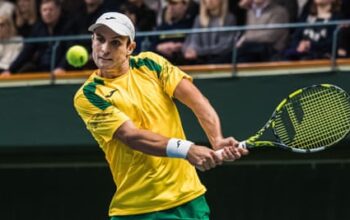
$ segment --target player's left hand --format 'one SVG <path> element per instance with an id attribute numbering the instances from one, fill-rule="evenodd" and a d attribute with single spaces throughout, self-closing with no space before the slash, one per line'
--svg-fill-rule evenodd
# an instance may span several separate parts
<path id="1" fill-rule="evenodd" d="M 215 140 L 214 146 L 213 146 L 215 150 L 223 149 L 222 153 L 221 155 L 223 160 L 228 161 L 233 161 L 238 159 L 242 157 L 240 156 L 246 155 L 249 153 L 247 149 L 240 147 L 239 146 L 239 142 L 235 139 L 232 137 L 226 137 L 228 138 L 223 138 Z"/>

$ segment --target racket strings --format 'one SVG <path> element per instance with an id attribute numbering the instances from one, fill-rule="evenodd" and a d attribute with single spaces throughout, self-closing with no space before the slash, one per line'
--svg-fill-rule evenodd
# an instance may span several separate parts
<path id="1" fill-rule="evenodd" d="M 321 146 L 325 146 L 328 142 L 326 141 L 332 142 L 337 141 L 339 133 L 345 129 L 342 122 L 346 122 L 348 120 L 342 120 L 342 117 L 338 117 L 337 116 L 335 120 L 333 115 L 337 113 L 344 116 L 343 112 L 341 112 L 343 108 L 340 108 L 341 103 L 339 103 L 340 99 L 334 99 L 333 94 L 327 93 L 326 94 L 326 90 L 321 90 L 321 93 L 306 94 L 305 99 L 301 98 L 301 101 L 310 102 L 304 106 L 310 108 L 305 110 L 314 114 L 312 114 L 313 118 L 312 118 L 307 118 L 312 120 L 304 121 L 310 124 L 305 124 L 305 128 L 312 128 L 314 129 L 304 130 L 304 132 L 309 132 L 308 134 L 304 134 L 308 137 L 306 145 L 310 144 L 317 143 Z M 325 121 L 321 125 L 316 121 L 321 119 Z M 322 102 L 315 103 L 313 100 L 322 100 Z M 327 105 L 331 106 L 336 108 L 328 108 Z M 333 122 L 338 119 L 337 123 Z M 327 132 L 323 131 L 327 128 Z M 335 110 L 339 112 L 331 111 Z M 318 120 L 314 120 L 314 118 Z M 311 124 L 316 123 L 318 124 Z"/>
<path id="2" fill-rule="evenodd" d="M 305 149 L 312 149 L 331 145 L 345 136 L 350 129 L 350 107 L 348 97 L 345 93 L 334 87 L 320 87 L 322 86 L 304 90 L 304 91 L 294 97 L 290 98 L 282 109 L 281 113 L 276 113 L 275 131 L 283 143 L 294 148 Z"/>
<path id="3" fill-rule="evenodd" d="M 337 113 L 332 110 L 341 110 L 343 108 L 334 109 L 326 107 L 327 105 L 339 107 L 339 103 L 333 102 L 337 100 L 330 98 L 330 96 L 323 97 L 316 97 L 323 99 L 323 103 L 318 103 L 323 105 L 316 109 L 311 109 L 313 114 L 313 120 L 309 120 L 304 122 L 310 122 L 309 124 L 305 124 L 305 127 L 300 127 L 303 128 L 300 132 L 305 132 L 306 139 L 302 143 L 302 137 L 300 137 L 299 143 L 303 146 L 310 146 L 314 144 L 319 144 L 315 147 L 321 146 L 325 146 L 333 142 L 338 140 L 339 136 L 344 129 L 341 122 L 347 122 L 340 117 L 335 118 L 341 121 L 334 122 L 334 115 L 338 115 L 340 111 Z M 310 124 L 316 122 L 321 119 L 323 120 L 322 124 Z M 309 130 L 304 129 L 306 128 L 309 128 Z M 313 106 L 316 106 L 313 102 Z M 325 110 L 323 108 L 326 106 Z M 295 140 L 298 141 L 298 139 Z"/>

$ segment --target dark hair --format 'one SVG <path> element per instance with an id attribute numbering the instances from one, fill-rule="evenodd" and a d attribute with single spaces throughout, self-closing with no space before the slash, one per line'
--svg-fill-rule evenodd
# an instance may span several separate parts
<path id="1" fill-rule="evenodd" d="M 339 12 L 341 8 L 341 1 L 339 0 L 334 0 L 332 3 L 331 11 L 330 12 L 332 13 Z M 314 0 L 313 1 L 310 8 L 310 14 L 316 16 L 317 14 L 317 6 Z"/>
<path id="2" fill-rule="evenodd" d="M 40 5 L 42 5 L 46 3 L 53 2 L 56 6 L 61 7 L 62 5 L 62 4 L 61 0 L 41 0 Z"/>

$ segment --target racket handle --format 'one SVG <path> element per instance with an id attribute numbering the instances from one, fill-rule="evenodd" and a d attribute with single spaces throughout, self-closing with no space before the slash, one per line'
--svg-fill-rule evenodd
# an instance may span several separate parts
<path id="1" fill-rule="evenodd" d="M 221 160 L 223 158 L 222 153 L 224 150 L 222 149 L 215 151 L 215 153 Z M 239 142 L 238 148 L 239 147 L 240 148 L 246 148 L 246 142 L 245 141 Z M 234 161 L 232 160 L 224 160 L 227 161 Z"/>
<path id="2" fill-rule="evenodd" d="M 222 154 L 224 150 L 222 149 L 215 151 L 215 153 L 221 160 L 223 159 L 223 155 Z M 239 143 L 238 147 L 245 148 L 246 148 L 246 143 L 247 142 L 243 141 Z M 197 167 L 197 169 L 199 169 L 201 171 L 206 171 L 200 167 Z M 224 160 L 227 161 L 235 161 L 233 160 Z"/>

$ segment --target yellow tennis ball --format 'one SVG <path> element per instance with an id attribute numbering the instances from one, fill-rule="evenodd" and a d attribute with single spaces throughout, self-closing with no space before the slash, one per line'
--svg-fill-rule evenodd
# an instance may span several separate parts
<path id="1" fill-rule="evenodd" d="M 75 45 L 71 47 L 70 47 L 67 52 L 66 54 L 66 58 L 69 64 L 73 66 L 74 67 L 80 67 L 84 66 L 87 62 L 88 60 L 88 56 L 89 56 L 87 51 L 85 48 L 85 47 L 79 45 Z"/>

